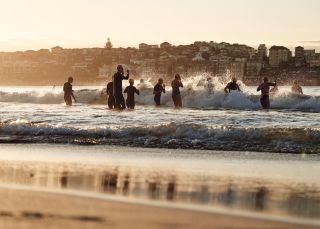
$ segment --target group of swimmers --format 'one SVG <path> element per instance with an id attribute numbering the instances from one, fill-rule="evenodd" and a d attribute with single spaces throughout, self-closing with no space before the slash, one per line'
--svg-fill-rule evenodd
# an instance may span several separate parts
<path id="1" fill-rule="evenodd" d="M 135 94 L 140 95 L 140 91 L 134 86 L 134 79 L 129 79 L 130 73 L 128 70 L 125 77 L 124 72 L 123 66 L 119 65 L 117 68 L 117 73 L 114 74 L 112 81 L 107 84 L 107 90 L 106 88 L 108 98 L 107 101 L 109 109 L 117 109 L 122 110 L 127 108 L 131 109 L 135 109 Z M 183 86 L 180 75 L 176 74 L 175 78 L 172 82 L 172 98 L 176 109 L 177 108 L 182 108 L 182 99 L 180 93 L 180 87 L 184 87 Z M 162 93 L 166 93 L 165 86 L 161 77 L 154 87 L 153 95 L 154 93 L 154 99 L 156 106 L 161 106 L 161 97 Z M 129 80 L 129 84 L 122 93 L 122 80 Z M 127 100 L 124 99 L 123 93 L 127 93 Z"/>
<path id="2" fill-rule="evenodd" d="M 129 79 L 130 73 L 128 69 L 126 76 L 124 73 L 124 69 L 122 65 L 118 65 L 117 70 L 113 77 L 112 81 L 107 84 L 106 92 L 108 97 L 107 102 L 109 109 L 115 109 L 122 110 L 127 108 L 131 109 L 135 109 L 135 94 L 140 95 L 140 91 L 134 86 L 134 79 Z M 273 93 L 278 91 L 277 82 L 271 83 L 266 76 L 263 83 L 257 88 L 257 91 L 261 91 L 261 96 L 260 101 L 263 109 L 270 109 L 270 103 L 269 94 Z M 172 98 L 175 108 L 182 108 L 182 100 L 180 90 L 183 86 L 180 75 L 176 74 L 174 79 L 171 84 L 172 88 Z M 64 99 L 67 106 L 72 106 L 72 99 L 76 102 L 75 96 L 74 96 L 72 88 L 73 78 L 69 77 L 63 88 L 64 92 Z M 165 86 L 161 77 L 155 86 L 153 91 L 154 99 L 156 106 L 161 106 L 161 97 L 162 93 L 166 93 Z M 232 78 L 232 81 L 228 83 L 224 89 L 225 93 L 229 93 L 233 91 L 241 91 L 241 90 L 236 78 Z M 292 92 L 300 94 L 304 94 L 303 93 L 301 86 L 299 86 L 297 81 L 294 81 L 294 85 L 292 87 Z M 212 94 L 214 86 L 211 78 L 208 77 L 206 86 L 208 90 L 209 94 Z M 122 85 L 122 80 L 129 80 L 129 86 L 126 87 L 123 92 Z M 127 100 L 124 99 L 123 93 L 127 93 Z M 275 87 L 271 89 L 270 87 Z"/>

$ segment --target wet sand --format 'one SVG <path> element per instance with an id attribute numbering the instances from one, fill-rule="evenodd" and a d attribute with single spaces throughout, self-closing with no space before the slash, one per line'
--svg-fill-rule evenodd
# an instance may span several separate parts
<path id="1" fill-rule="evenodd" d="M 243 229 L 258 228 L 265 229 L 286 228 L 290 229 L 313 228 L 319 228 L 315 226 L 297 225 L 288 223 L 223 214 L 211 213 L 162 207 L 158 207 L 136 204 L 113 201 L 102 200 L 91 198 L 49 193 L 0 188 L 0 228 L 12 229 L 10 228 L 42 229 L 59 228 L 120 228 L 137 228 L 141 229 L 148 228 L 186 228 L 184 229 L 193 228 L 214 228 Z"/>
<path id="2" fill-rule="evenodd" d="M 169 150 L 116 147 L 93 147 L 57 145 L 6 145 L 2 144 L 0 150 L 0 228 L 40 228 L 121 228 L 155 229 L 160 228 L 224 228 L 233 229 L 268 228 L 319 228 L 319 177 L 318 156 L 278 155 L 234 152 Z"/>

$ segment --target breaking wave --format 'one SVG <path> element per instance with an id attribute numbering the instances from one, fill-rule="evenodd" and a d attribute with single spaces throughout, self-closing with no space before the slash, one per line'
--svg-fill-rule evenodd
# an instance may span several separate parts
<path id="1" fill-rule="evenodd" d="M 256 110 L 260 108 L 259 96 L 251 94 L 248 92 L 233 92 L 227 95 L 221 89 L 217 89 L 213 94 L 209 94 L 205 88 L 201 87 L 193 87 L 188 85 L 182 90 L 183 106 L 188 108 L 215 109 L 223 108 L 228 109 L 247 109 Z M 287 109 L 316 112 L 320 112 L 320 97 L 318 96 L 298 95 L 284 92 L 271 97 L 271 105 L 273 109 Z M 47 92 L 43 93 L 35 92 L 0 92 L 0 102 L 15 103 L 49 104 L 63 104 L 63 93 L 59 93 Z M 75 97 L 77 98 L 77 102 L 83 104 L 95 104 L 106 105 L 106 97 L 105 90 L 89 90 L 75 90 Z M 142 88 L 140 96 L 136 96 L 136 103 L 139 105 L 154 105 L 152 88 Z M 162 104 L 165 106 L 172 107 L 171 91 L 169 90 L 162 97 Z"/>
<path id="2" fill-rule="evenodd" d="M 126 145 L 144 147 L 155 147 L 203 149 L 230 150 L 245 150 L 264 151 L 294 153 L 320 153 L 320 128 L 271 128 L 261 127 L 257 128 L 253 127 L 247 128 L 242 127 L 220 126 L 194 125 L 171 123 L 160 125 L 154 125 L 142 127 L 111 128 L 107 127 L 91 128 L 79 128 L 57 125 L 39 124 L 30 122 L 23 120 L 15 120 L 0 123 L 0 142 L 13 143 L 21 142 L 36 143 L 59 143 L 63 144 L 67 143 L 80 144 L 105 144 Z"/>

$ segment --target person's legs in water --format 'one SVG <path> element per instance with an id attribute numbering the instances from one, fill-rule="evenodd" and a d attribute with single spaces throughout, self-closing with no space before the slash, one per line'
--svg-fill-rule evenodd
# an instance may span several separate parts
<path id="1" fill-rule="evenodd" d="M 115 106 L 115 109 L 121 109 L 121 96 L 118 94 L 114 94 L 115 104 L 114 108 Z"/>
<path id="2" fill-rule="evenodd" d="M 126 109 L 125 99 L 124 98 L 122 94 L 119 96 L 120 102 L 120 109 Z"/>
<path id="3" fill-rule="evenodd" d="M 132 109 L 134 109 L 135 105 L 133 100 L 129 98 L 126 100 L 126 104 L 127 108 Z"/>
<path id="4" fill-rule="evenodd" d="M 108 105 L 109 109 L 114 109 L 115 105 L 115 101 L 114 96 L 109 96 L 108 99 Z"/>
<path id="5" fill-rule="evenodd" d="M 181 96 L 179 93 L 178 95 L 172 96 L 175 108 L 182 108 L 182 105 Z"/>
<path id="6" fill-rule="evenodd" d="M 161 104 L 160 105 L 161 95 L 155 95 L 154 100 L 156 104 L 156 106 L 160 106 Z"/>
<path id="7" fill-rule="evenodd" d="M 263 96 L 260 100 L 261 104 L 264 110 L 265 109 L 269 109 L 270 107 L 270 103 L 269 96 L 265 96 L 267 95 Z"/>
<path id="8" fill-rule="evenodd" d="M 178 108 L 182 108 L 182 99 L 180 94 L 176 96 L 178 97 L 177 98 Z"/>
<path id="9" fill-rule="evenodd" d="M 64 99 L 67 106 L 72 106 L 72 100 L 71 96 L 65 96 Z"/>
<path id="10" fill-rule="evenodd" d="M 177 96 L 172 96 L 173 104 L 174 102 L 174 107 L 177 108 L 177 102 L 175 98 Z"/>

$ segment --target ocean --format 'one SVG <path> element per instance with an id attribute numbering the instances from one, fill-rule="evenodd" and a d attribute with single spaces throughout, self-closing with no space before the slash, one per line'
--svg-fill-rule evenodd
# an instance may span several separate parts
<path id="1" fill-rule="evenodd" d="M 271 97 L 271 109 L 267 111 L 260 108 L 259 95 L 255 87 L 248 87 L 242 84 L 242 92 L 233 92 L 227 95 L 223 91 L 222 85 L 217 85 L 214 94 L 209 94 L 205 87 L 194 79 L 186 81 L 182 91 L 183 109 L 175 110 L 172 103 L 170 89 L 162 96 L 162 107 L 155 107 L 152 92 L 152 86 L 148 81 L 140 86 L 140 96 L 136 96 L 136 110 L 115 111 L 107 109 L 105 88 L 101 86 L 74 86 L 77 102 L 71 107 L 66 107 L 63 102 L 62 86 L 30 87 L 0 87 L 0 174 L 0 187 L 15 185 L 26 187 L 87 193 L 95 195 L 118 196 L 127 200 L 168 203 L 175 205 L 193 206 L 209 212 L 213 209 L 229 209 L 266 215 L 283 216 L 319 224 L 320 210 L 320 182 L 319 178 L 320 144 L 320 87 L 303 87 L 305 95 L 292 94 L 289 87 L 279 87 L 280 92 Z"/>
<path id="2" fill-rule="evenodd" d="M 0 114 L 1 121 L 0 128 L 0 140 L 5 143 L 37 143 L 99 145 L 113 145 L 160 148 L 172 148 L 218 150 L 252 151 L 290 153 L 320 153 L 320 87 L 304 87 L 305 96 L 291 94 L 288 87 L 280 88 L 280 93 L 271 98 L 271 110 L 267 111 L 260 109 L 259 96 L 254 87 L 248 87 L 242 86 L 244 92 L 234 92 L 228 95 L 223 92 L 221 87 L 217 89 L 215 93 L 210 95 L 203 86 L 199 86 L 193 81 L 187 81 L 182 92 L 184 109 L 178 110 L 172 109 L 170 88 L 162 98 L 163 107 L 158 108 L 154 106 L 152 87 L 147 81 L 140 89 L 140 96 L 136 96 L 137 106 L 134 111 L 128 110 L 120 112 L 107 109 L 105 92 L 104 87 L 78 87 L 74 85 L 75 95 L 78 102 L 71 107 L 66 107 L 63 102 L 62 87 L 0 87 L 0 101 L 1 105 Z"/>

